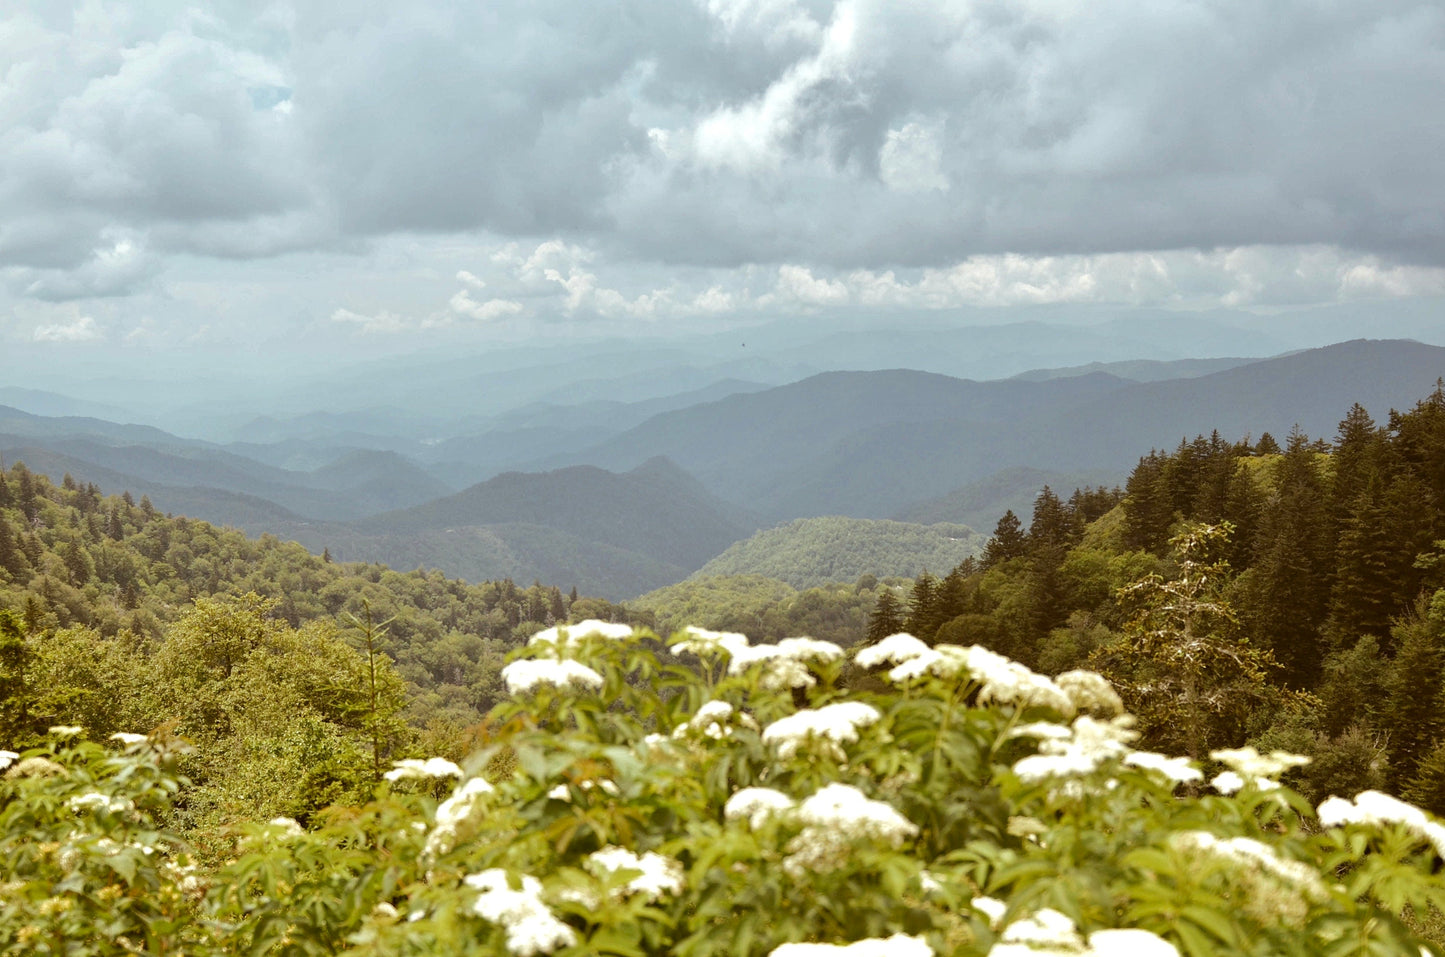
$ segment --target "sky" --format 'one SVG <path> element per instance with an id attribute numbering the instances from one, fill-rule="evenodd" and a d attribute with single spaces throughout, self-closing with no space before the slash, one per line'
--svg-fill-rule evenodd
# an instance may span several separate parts
<path id="1" fill-rule="evenodd" d="M 1011 307 L 1044 305 L 1260 312 L 1374 301 L 1380 310 L 1445 300 L 1445 4 L 1400 0 L 939 0 L 528 0 L 479 3 L 0 2 L 0 351 L 61 373 L 80 355 L 163 361 L 169 350 L 193 348 L 285 356 L 297 361 L 582 336 L 661 336 L 799 316 L 811 322 L 982 309 L 1006 322 Z"/>

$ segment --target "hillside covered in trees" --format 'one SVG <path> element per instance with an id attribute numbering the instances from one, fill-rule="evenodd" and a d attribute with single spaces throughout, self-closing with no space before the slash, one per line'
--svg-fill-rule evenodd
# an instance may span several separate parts
<path id="1" fill-rule="evenodd" d="M 1010 511 L 1000 520 L 981 560 L 964 562 L 943 578 L 919 577 L 902 601 L 882 595 L 869 624 L 874 638 L 902 627 L 932 642 L 981 643 L 1049 673 L 1087 665 L 1115 681 L 1152 745 L 1187 753 L 1250 742 L 1314 755 L 1314 764 L 1294 773 L 1296 785 L 1317 796 L 1384 786 L 1438 812 L 1445 808 L 1445 582 L 1445 388 L 1379 423 L 1359 404 L 1348 410 L 1331 441 L 1313 439 L 1296 429 L 1280 443 L 1267 433 L 1252 442 L 1201 436 L 1140 460 L 1123 492 L 1080 492 L 1066 502 L 1045 487 L 1027 527 Z"/>

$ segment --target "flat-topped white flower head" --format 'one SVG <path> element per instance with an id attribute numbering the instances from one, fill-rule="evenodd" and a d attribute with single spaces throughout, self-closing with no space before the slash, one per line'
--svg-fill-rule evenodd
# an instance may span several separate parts
<path id="1" fill-rule="evenodd" d="M 386 780 L 394 781 L 405 779 L 422 778 L 463 777 L 464 773 L 460 767 L 452 761 L 438 757 L 433 757 L 425 760 L 417 759 L 405 759 L 394 762 L 394 768 L 383 775 Z"/>
<path id="2" fill-rule="evenodd" d="M 770 951 L 768 957 L 933 957 L 935 952 L 923 938 L 897 933 L 887 938 L 869 938 L 846 944 L 836 944 L 805 942 L 783 944 Z"/>
<path id="3" fill-rule="evenodd" d="M 633 637 L 635 631 L 631 625 L 589 619 L 573 624 L 559 624 L 540 631 L 530 638 L 528 644 L 533 646 L 547 644 L 563 648 L 580 643 L 583 639 L 594 636 L 612 640 L 623 640 Z"/>
<path id="4" fill-rule="evenodd" d="M 1125 710 L 1122 701 L 1113 686 L 1103 677 L 1095 672 L 1084 670 L 1071 670 L 1060 674 L 1052 680 L 1079 711 L 1096 711 L 1110 717 L 1122 714 Z"/>
<path id="5" fill-rule="evenodd" d="M 1015 763 L 1013 770 L 1025 782 L 1034 782 L 1054 777 L 1076 777 L 1091 773 L 1107 761 L 1124 757 L 1130 752 L 1128 743 L 1138 737 L 1132 729 L 1132 717 L 1125 715 L 1103 722 L 1084 714 L 1077 718 L 1069 728 L 1067 737 L 1058 734 L 1059 725 L 1040 723 L 1025 726 L 1018 731 L 1031 731 L 1030 736 L 1041 738 L 1038 754 L 1026 757 Z"/>
<path id="6" fill-rule="evenodd" d="M 1212 751 L 1209 756 L 1226 766 L 1237 775 L 1239 783 L 1235 790 L 1248 784 L 1263 790 L 1278 788 L 1278 776 L 1289 770 L 1310 763 L 1310 757 L 1277 750 L 1262 756 L 1253 746 L 1236 749 L 1224 749 Z M 1226 778 L 1223 782 L 1219 782 L 1228 772 L 1216 777 L 1216 789 L 1224 793 L 1233 793 L 1218 785 L 1222 783 L 1227 787 L 1235 783 L 1235 778 Z"/>
<path id="7" fill-rule="evenodd" d="M 1359 793 L 1353 802 L 1333 796 L 1321 803 L 1318 809 L 1320 823 L 1326 827 L 1337 827 L 1349 824 L 1357 824 L 1377 827 L 1390 824 L 1400 825 L 1432 845 L 1440 857 L 1445 858 L 1445 825 L 1431 817 L 1418 807 L 1378 791 L 1371 790 Z"/>
<path id="8" fill-rule="evenodd" d="M 762 733 L 762 742 L 776 748 L 780 757 L 789 758 L 811 737 L 831 743 L 835 749 L 842 744 L 857 741 L 860 729 L 878 721 L 881 715 L 876 708 L 864 702 L 845 701 L 828 705 L 818 709 L 804 709 L 770 724 Z"/>
<path id="9" fill-rule="evenodd" d="M 1186 757 L 1170 757 L 1153 752 L 1141 751 L 1132 751 L 1124 756 L 1123 763 L 1127 765 L 1141 768 L 1159 774 L 1175 784 L 1187 783 L 1203 780 L 1203 773 Z"/>
<path id="10" fill-rule="evenodd" d="M 473 912 L 481 918 L 505 928 L 507 950 L 515 957 L 531 957 L 536 954 L 546 953 L 576 944 L 576 934 L 570 927 L 558 920 L 541 900 L 542 887 L 535 878 L 524 875 L 521 879 L 521 889 L 512 890 L 506 872 L 497 867 L 464 878 L 464 883 L 480 892 L 473 906 Z"/>
<path id="11" fill-rule="evenodd" d="M 1067 915 L 1050 908 L 1044 908 L 1033 915 L 1011 923 L 1002 931 L 1001 940 L 1004 944 L 1023 945 L 1027 948 L 1047 954 L 1083 954 L 1085 944 L 1074 923 Z M 996 946 L 991 953 L 999 951 Z M 1020 954 L 1028 950 L 1020 950 Z"/>
<path id="12" fill-rule="evenodd" d="M 510 663 L 502 669 L 501 674 L 510 694 L 528 693 L 540 686 L 551 686 L 561 689 L 598 690 L 605 684 L 600 674 L 579 662 L 568 659 L 521 659 Z"/>
<path id="13" fill-rule="evenodd" d="M 588 870 L 613 872 L 623 870 L 641 872 L 625 885 L 624 892 L 641 895 L 648 899 L 655 899 L 665 894 L 674 895 L 682 893 L 684 886 L 683 869 L 678 861 L 650 851 L 639 856 L 624 848 L 610 845 L 588 856 L 587 861 Z"/>
<path id="14" fill-rule="evenodd" d="M 700 657 L 710 657 L 722 654 L 733 655 L 750 646 L 747 636 L 739 633 L 714 631 L 694 626 L 688 626 L 679 633 L 683 636 L 673 641 L 669 647 L 674 654 L 690 654 Z"/>
<path id="15" fill-rule="evenodd" d="M 918 832 L 918 828 L 886 802 L 869 799 L 862 791 L 849 785 L 834 783 L 824 787 L 799 805 L 794 815 L 806 826 L 784 847 L 788 854 L 783 863 L 784 869 L 796 878 L 807 872 L 823 873 L 845 866 L 850 857 L 854 843 L 865 840 L 897 847 Z"/>
<path id="16" fill-rule="evenodd" d="M 854 661 L 859 667 L 870 669 L 885 664 L 896 665 L 928 653 L 931 649 L 924 642 L 910 634 L 901 632 L 887 636 L 876 643 L 861 649 L 855 654 Z"/>
<path id="17" fill-rule="evenodd" d="M 1179 951 L 1173 944 L 1147 930 L 1128 928 L 1098 930 L 1088 935 L 1089 957 L 1179 957 Z"/>
<path id="18" fill-rule="evenodd" d="M 808 662 L 836 660 L 843 656 L 843 650 L 835 643 L 804 637 L 784 638 L 776 644 L 764 644 L 736 649 L 733 653 L 728 667 L 728 674 L 739 675 L 754 667 L 764 667 L 760 683 L 765 689 L 778 690 L 813 686 L 817 682 L 807 668 Z"/>
<path id="19" fill-rule="evenodd" d="M 774 789 L 763 787 L 749 787 L 740 790 L 731 796 L 724 806 L 724 817 L 728 820 L 747 819 L 751 828 L 756 829 L 761 828 L 768 818 L 779 816 L 794 808 L 794 803 L 790 797 Z"/>
<path id="20" fill-rule="evenodd" d="M 57 737 L 66 738 L 77 736 L 84 733 L 84 728 L 80 726 L 60 725 L 48 727 L 48 733 Z"/>
<path id="21" fill-rule="evenodd" d="M 128 732 L 116 732 L 109 736 L 109 739 L 120 743 L 127 746 L 134 746 L 144 743 L 149 740 L 147 735 Z"/>

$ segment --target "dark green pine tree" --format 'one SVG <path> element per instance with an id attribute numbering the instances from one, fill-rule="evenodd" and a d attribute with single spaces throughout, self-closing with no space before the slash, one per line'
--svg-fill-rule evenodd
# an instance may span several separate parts
<path id="1" fill-rule="evenodd" d="M 1123 541 L 1127 548 L 1163 554 L 1169 539 L 1169 530 L 1175 519 L 1164 485 L 1164 468 L 1167 458 L 1152 450 L 1147 457 L 1141 458 L 1127 480 L 1125 489 Z"/>
<path id="2" fill-rule="evenodd" d="M 28 572 L 30 564 L 5 516 L 0 513 L 0 570 L 7 572 L 13 579 L 20 580 Z"/>
<path id="3" fill-rule="evenodd" d="M 0 508 L 12 507 L 15 504 L 14 497 L 4 471 L 0 469 Z"/>
<path id="4" fill-rule="evenodd" d="M 1259 456 L 1274 455 L 1281 454 L 1282 451 L 1277 442 L 1268 431 L 1262 433 L 1254 448 L 1255 454 Z"/>
<path id="5" fill-rule="evenodd" d="M 981 564 L 985 569 L 996 567 L 1011 559 L 1023 557 L 1027 550 L 1027 539 L 1021 522 L 1015 513 L 1010 508 L 998 521 L 993 536 L 986 544 Z"/>
<path id="6" fill-rule="evenodd" d="M 1254 566 L 1243 609 L 1254 643 L 1270 650 L 1281 665 L 1285 682 L 1294 689 L 1313 686 L 1319 674 L 1321 654 L 1319 630 L 1328 606 L 1328 578 L 1333 556 L 1325 489 L 1316 454 L 1304 433 L 1295 429 L 1284 455 L 1278 487 L 1263 511 L 1258 532 Z"/>
<path id="7" fill-rule="evenodd" d="M 38 503 L 34 477 L 23 463 L 17 462 L 12 468 L 12 476 L 15 480 L 15 495 L 16 503 L 21 510 L 27 520 L 33 520 L 38 512 Z"/>
<path id="8" fill-rule="evenodd" d="M 904 614 L 902 605 L 891 589 L 885 586 L 880 591 L 869 619 L 866 641 L 873 644 L 891 635 L 904 630 Z"/>
<path id="9" fill-rule="evenodd" d="M 910 596 L 908 614 L 904 622 L 903 629 L 930 644 L 942 623 L 938 619 L 937 597 L 938 591 L 938 580 L 925 569 L 914 583 Z"/>
<path id="10" fill-rule="evenodd" d="M 1388 735 L 1391 773 L 1397 787 L 1413 780 L 1424 762 L 1445 735 L 1445 713 L 1439 709 L 1442 680 L 1445 676 L 1445 597 L 1439 593 L 1429 607 L 1421 604 L 1409 618 L 1395 627 L 1394 634 L 1397 651 L 1385 677 L 1386 697 L 1381 710 L 1382 731 Z"/>

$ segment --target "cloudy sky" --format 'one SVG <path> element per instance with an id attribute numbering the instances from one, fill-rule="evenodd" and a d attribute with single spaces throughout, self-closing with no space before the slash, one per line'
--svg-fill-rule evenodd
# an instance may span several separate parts
<path id="1" fill-rule="evenodd" d="M 709 328 L 744 319 L 1060 303 L 1262 310 L 1366 299 L 1388 304 L 1445 296 L 1445 8 L 1436 0 L 938 0 L 490 0 L 486 3 L 31 2 L 0 4 L 0 348 L 151 350 L 185 343 L 366 351 L 453 341 Z"/>

